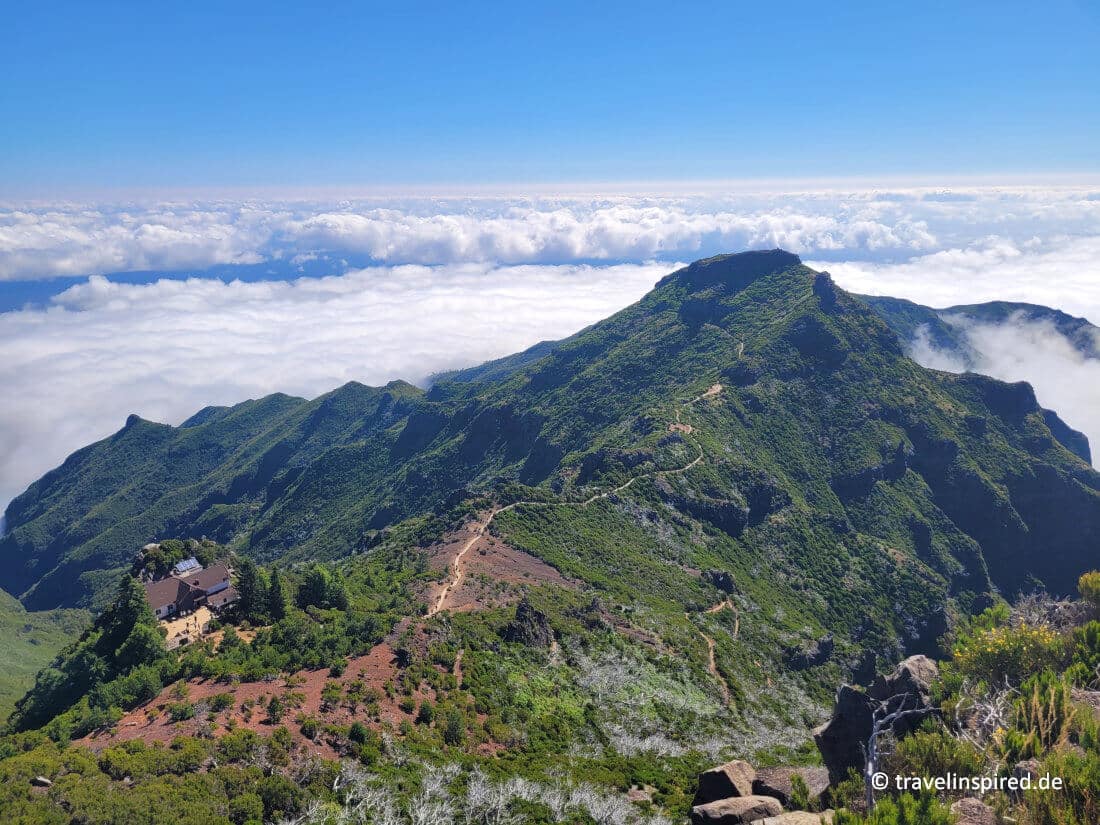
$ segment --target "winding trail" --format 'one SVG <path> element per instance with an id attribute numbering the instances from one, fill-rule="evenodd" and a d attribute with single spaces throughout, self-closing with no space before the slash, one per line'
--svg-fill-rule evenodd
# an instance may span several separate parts
<path id="1" fill-rule="evenodd" d="M 728 707 L 731 703 L 731 693 L 728 684 L 717 668 L 716 658 L 715 654 L 716 644 L 715 640 L 701 630 L 697 630 L 707 644 L 708 654 L 708 662 L 707 667 L 708 671 L 717 681 L 721 690 L 724 704 Z"/>
<path id="2" fill-rule="evenodd" d="M 632 477 L 625 482 L 611 489 L 595 494 L 581 501 L 558 501 L 522 500 L 490 509 L 476 527 L 473 534 L 462 547 L 451 563 L 451 574 L 427 614 L 428 618 L 446 610 L 448 597 L 459 587 L 465 576 L 463 560 L 471 549 L 484 538 L 493 520 L 500 514 L 522 506 L 547 507 L 585 507 L 623 492 L 640 479 L 683 474 L 697 466 L 706 457 L 699 443 L 694 443 L 697 454 L 693 460 L 681 467 L 668 470 L 655 469 Z M 696 630 L 705 641 L 708 652 L 707 670 L 717 681 L 721 690 L 724 704 L 728 707 L 731 702 L 731 692 L 728 684 L 718 669 L 716 659 L 716 641 L 696 625 Z M 679 431 L 689 436 L 694 429 L 681 423 L 681 414 L 684 409 L 705 399 L 717 396 L 724 388 L 717 382 L 700 394 L 680 404 L 675 410 L 675 418 Z M 727 598 L 704 610 L 702 614 L 715 614 L 728 607 L 734 613 L 735 619 L 733 638 L 737 638 L 739 631 L 739 613 L 731 599 Z M 460 650 L 456 656 L 455 669 L 456 679 L 461 687 L 461 659 L 464 651 Z M 685 613 L 685 617 L 691 622 L 691 613 Z"/>

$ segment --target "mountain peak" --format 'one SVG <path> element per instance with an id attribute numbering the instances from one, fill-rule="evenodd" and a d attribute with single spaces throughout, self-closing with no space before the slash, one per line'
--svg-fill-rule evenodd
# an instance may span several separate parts
<path id="1" fill-rule="evenodd" d="M 659 287 L 671 283 L 680 283 L 693 291 L 718 285 L 742 289 L 757 279 L 767 275 L 788 270 L 801 264 L 800 258 L 794 254 L 778 248 L 771 250 L 756 250 L 739 253 L 718 255 L 697 261 L 667 276 L 657 283 Z"/>

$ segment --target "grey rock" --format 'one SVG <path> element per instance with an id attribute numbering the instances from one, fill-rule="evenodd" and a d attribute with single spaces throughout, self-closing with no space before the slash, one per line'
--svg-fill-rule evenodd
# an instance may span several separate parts
<path id="1" fill-rule="evenodd" d="M 852 768 L 860 769 L 863 765 L 863 748 L 872 730 L 874 707 L 880 702 L 898 696 L 906 696 L 907 707 L 924 709 L 930 713 L 935 711 L 930 701 L 931 685 L 938 675 L 938 667 L 934 661 L 922 655 L 906 658 L 887 676 L 878 676 L 870 688 L 865 692 L 846 685 L 839 690 L 832 718 L 813 731 L 814 738 L 834 784 L 844 780 Z M 927 714 L 915 714 L 900 719 L 893 725 L 893 732 L 898 738 L 907 735 L 919 726 Z"/>
<path id="2" fill-rule="evenodd" d="M 691 811 L 691 825 L 746 825 L 758 820 L 776 816 L 782 813 L 782 806 L 775 798 L 762 796 L 745 796 L 720 800 L 693 807 Z"/>
<path id="3" fill-rule="evenodd" d="M 30 780 L 32 785 L 38 787 L 51 787 L 53 783 L 49 778 L 39 775 Z"/>
<path id="4" fill-rule="evenodd" d="M 993 809 L 978 799 L 970 797 L 958 800 L 951 805 L 951 813 L 956 816 L 956 825 L 997 825 L 997 818 Z"/>
<path id="5" fill-rule="evenodd" d="M 708 770 L 700 774 L 696 793 L 692 805 L 696 806 L 733 797 L 747 797 L 753 795 L 753 784 L 756 778 L 756 772 L 752 765 L 742 760 L 733 760 L 720 766 Z"/>
<path id="6" fill-rule="evenodd" d="M 788 812 L 754 821 L 750 825 L 831 825 L 834 811 L 830 809 L 823 812 L 815 813 L 802 811 Z"/>
<path id="7" fill-rule="evenodd" d="M 759 769 L 753 787 L 753 794 L 776 797 L 786 807 L 790 802 L 792 791 L 792 776 L 799 775 L 807 786 L 810 800 L 818 799 L 829 786 L 829 773 L 827 768 L 815 766 L 785 766 Z"/>

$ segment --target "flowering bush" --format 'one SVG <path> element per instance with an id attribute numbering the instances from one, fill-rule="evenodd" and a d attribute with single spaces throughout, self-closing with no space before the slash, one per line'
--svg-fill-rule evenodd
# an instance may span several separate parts
<path id="1" fill-rule="evenodd" d="M 1018 627 L 997 627 L 979 630 L 972 635 L 960 639 L 953 650 L 955 667 L 964 675 L 988 684 L 1001 683 L 1006 679 L 1013 684 L 1018 684 L 1030 675 L 1057 665 L 1062 658 L 1064 643 L 1059 635 L 1047 627 L 1022 625 Z"/>
<path id="2" fill-rule="evenodd" d="M 1079 593 L 1083 599 L 1095 607 L 1100 608 L 1100 571 L 1091 571 L 1083 574 L 1080 578 L 1078 584 Z"/>

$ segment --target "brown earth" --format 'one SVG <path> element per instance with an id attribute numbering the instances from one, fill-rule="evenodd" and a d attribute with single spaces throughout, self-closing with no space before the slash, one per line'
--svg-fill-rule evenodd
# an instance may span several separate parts
<path id="1" fill-rule="evenodd" d="M 492 515 L 487 515 L 480 520 L 470 523 L 428 549 L 429 563 L 434 568 L 445 568 L 448 572 L 447 578 L 426 588 L 424 598 L 430 606 L 429 615 L 445 610 L 459 612 L 497 607 L 518 601 L 525 587 L 542 584 L 553 584 L 566 587 L 573 586 L 557 570 L 534 556 L 515 549 L 487 532 L 485 528 Z"/>
<path id="2" fill-rule="evenodd" d="M 327 758 L 335 758 L 339 753 L 327 742 L 310 740 L 302 735 L 295 720 L 300 716 L 312 716 L 325 724 L 348 725 L 355 720 L 376 728 L 386 723 L 396 727 L 402 720 L 411 720 L 415 712 L 406 713 L 398 705 L 399 699 L 387 697 L 385 690 L 386 682 L 397 678 L 398 672 L 393 648 L 382 642 L 365 655 L 349 659 L 343 675 L 332 678 L 327 668 L 299 672 L 289 677 L 266 681 L 235 684 L 198 679 L 186 682 L 186 699 L 177 698 L 177 686 L 168 687 L 154 700 L 125 714 L 113 731 L 99 731 L 77 741 L 95 750 L 136 738 L 149 742 L 169 742 L 178 735 L 195 736 L 204 726 L 213 725 L 212 734 L 222 736 L 232 728 L 247 728 L 268 736 L 280 724 L 287 726 L 301 750 Z M 233 695 L 233 706 L 203 719 L 195 718 L 178 722 L 170 721 L 167 706 L 184 700 L 194 705 L 209 703 L 214 696 L 225 693 Z M 266 707 L 272 696 L 278 696 L 288 708 L 280 722 L 268 722 Z M 341 685 L 341 701 L 333 706 L 326 705 L 321 692 L 330 681 Z M 349 697 L 348 686 L 359 687 L 360 700 L 356 702 Z M 433 697 L 422 689 L 413 694 L 417 704 L 424 699 Z M 369 695 L 377 704 L 377 710 L 368 714 L 366 699 Z"/>

